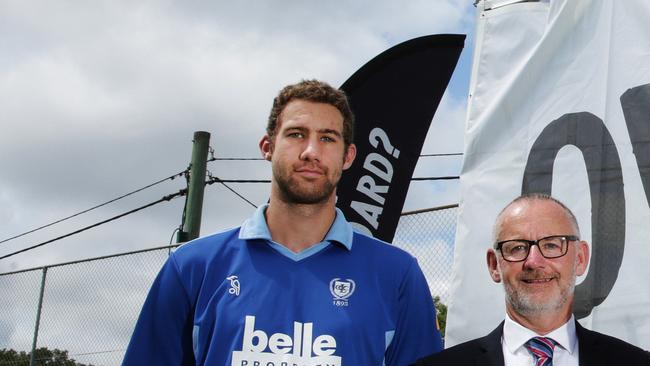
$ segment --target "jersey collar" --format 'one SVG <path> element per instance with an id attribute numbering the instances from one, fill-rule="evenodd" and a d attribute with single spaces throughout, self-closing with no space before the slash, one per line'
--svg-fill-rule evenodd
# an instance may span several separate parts
<path id="1" fill-rule="evenodd" d="M 243 223 L 240 230 L 239 238 L 243 240 L 262 239 L 272 242 L 271 235 L 266 222 L 264 213 L 269 204 L 264 204 L 257 209 L 254 214 Z M 353 230 L 351 226 L 340 209 L 336 208 L 336 213 L 335 220 L 324 238 L 323 242 L 337 242 L 344 246 L 348 250 L 352 249 Z"/>

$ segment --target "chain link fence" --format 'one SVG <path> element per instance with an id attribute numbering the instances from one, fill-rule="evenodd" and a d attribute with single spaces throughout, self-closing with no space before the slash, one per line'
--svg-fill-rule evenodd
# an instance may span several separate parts
<path id="1" fill-rule="evenodd" d="M 138 315 L 150 286 L 172 247 L 162 247 L 148 250 L 116 255 L 22 271 L 0 274 L 0 366 L 30 366 L 31 349 L 35 346 L 33 365 L 54 366 L 95 365 L 120 365 Z M 448 304 L 456 225 L 457 205 L 405 213 L 401 217 L 393 243 L 416 256 L 428 281 L 433 296 L 439 297 L 442 303 Z"/>

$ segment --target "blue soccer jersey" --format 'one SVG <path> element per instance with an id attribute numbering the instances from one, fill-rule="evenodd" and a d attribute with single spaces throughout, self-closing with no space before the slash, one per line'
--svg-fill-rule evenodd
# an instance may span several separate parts
<path id="1" fill-rule="evenodd" d="M 400 249 L 354 231 L 339 210 L 331 228 L 323 242 L 297 254 L 272 241 L 264 219 L 265 207 L 261 207 L 242 227 L 197 239 L 177 249 L 166 262 L 154 282 L 143 307 L 124 360 L 124 365 L 195 365 L 278 366 L 355 366 L 410 365 L 419 358 L 442 349 L 441 338 L 436 328 L 435 310 L 426 281 L 415 259 Z"/>

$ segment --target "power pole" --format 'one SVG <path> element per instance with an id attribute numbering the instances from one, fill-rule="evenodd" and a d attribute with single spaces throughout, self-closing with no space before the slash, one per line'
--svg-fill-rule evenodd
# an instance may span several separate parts
<path id="1" fill-rule="evenodd" d="M 183 214 L 183 219 L 182 226 L 177 235 L 177 243 L 184 242 L 197 238 L 200 233 L 202 210 L 207 167 L 207 160 L 209 145 L 210 133 L 203 131 L 195 131 L 193 141 L 193 146 L 188 185 L 188 194 Z"/>

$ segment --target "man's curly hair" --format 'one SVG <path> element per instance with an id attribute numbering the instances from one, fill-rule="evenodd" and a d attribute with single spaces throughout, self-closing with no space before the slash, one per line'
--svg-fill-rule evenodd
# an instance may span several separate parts
<path id="1" fill-rule="evenodd" d="M 301 82 L 284 87 L 274 99 L 273 104 L 268 120 L 266 131 L 269 136 L 272 140 L 278 128 L 278 120 L 286 105 L 293 100 L 303 100 L 313 102 L 329 104 L 337 108 L 343 117 L 343 132 L 342 132 L 345 148 L 352 144 L 354 139 L 354 116 L 349 105 L 348 98 L 344 92 L 331 86 L 324 82 L 312 79 L 313 80 L 302 80 Z"/>

